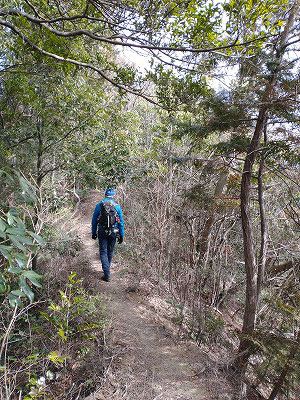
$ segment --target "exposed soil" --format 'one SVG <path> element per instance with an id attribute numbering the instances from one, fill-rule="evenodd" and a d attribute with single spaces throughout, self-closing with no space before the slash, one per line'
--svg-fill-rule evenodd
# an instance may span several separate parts
<path id="1" fill-rule="evenodd" d="M 78 230 L 86 252 L 86 256 L 95 271 L 99 271 L 99 290 L 103 295 L 107 304 L 107 309 L 112 318 L 113 334 L 111 341 L 115 354 L 110 367 L 106 373 L 103 387 L 85 400 L 102 400 L 106 399 L 122 400 L 206 400 L 229 399 L 228 395 L 224 391 L 224 382 L 220 382 L 220 374 L 215 374 L 207 356 L 194 344 L 177 344 L 175 339 L 168 329 L 162 324 L 158 322 L 155 313 L 148 302 L 131 289 L 130 275 L 121 263 L 112 263 L 112 278 L 109 283 L 101 281 L 101 266 L 98 251 L 98 242 L 91 239 L 91 217 L 95 205 L 99 200 L 97 196 L 92 195 L 81 205 Z"/>

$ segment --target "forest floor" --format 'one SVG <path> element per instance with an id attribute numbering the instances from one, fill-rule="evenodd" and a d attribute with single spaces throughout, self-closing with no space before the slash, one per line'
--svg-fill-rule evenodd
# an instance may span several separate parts
<path id="1" fill-rule="evenodd" d="M 147 297 L 140 295 L 138 291 L 132 289 L 134 276 L 127 267 L 128 263 L 123 265 L 119 257 L 115 257 L 116 261 L 112 266 L 112 278 L 109 283 L 101 281 L 102 272 L 99 257 L 97 241 L 91 240 L 91 217 L 95 204 L 99 201 L 97 196 L 92 195 L 82 203 L 79 209 L 78 224 L 78 233 L 83 243 L 86 258 L 99 278 L 99 291 L 103 296 L 109 316 L 111 320 L 112 332 L 109 340 L 113 353 L 112 361 L 105 373 L 103 386 L 85 400 L 206 400 L 229 399 L 228 382 L 217 373 L 212 361 L 205 352 L 191 342 L 180 342 L 163 321 L 163 317 L 159 318 Z"/>

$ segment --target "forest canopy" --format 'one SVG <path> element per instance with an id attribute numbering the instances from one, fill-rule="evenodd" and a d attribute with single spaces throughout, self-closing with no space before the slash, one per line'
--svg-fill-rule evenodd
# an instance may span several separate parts
<path id="1" fill-rule="evenodd" d="M 96 0 L 61 1 L 43 0 L 0 0 L 0 147 L 1 151 L 0 226 L 0 301 L 3 320 L 1 363 L 4 396 L 16 394 L 18 385 L 25 381 L 24 374 L 9 369 L 10 357 L 15 349 L 9 338 L 18 331 L 23 309 L 41 301 L 48 301 L 47 280 L 52 279 L 49 261 L 54 255 L 76 254 L 80 246 L 72 225 L 66 233 L 60 222 L 66 218 L 72 224 L 72 213 L 91 190 L 112 186 L 119 187 L 127 214 L 128 237 L 123 255 L 151 267 L 140 272 L 159 287 L 175 315 L 179 329 L 200 346 L 211 346 L 228 355 L 227 366 L 235 380 L 236 398 L 295 398 L 299 395 L 299 315 L 300 311 L 299 262 L 300 191 L 299 186 L 299 66 L 300 38 L 299 1 L 279 0 L 182 1 Z M 146 58 L 148 66 L 142 73 L 134 57 L 135 53 Z M 65 344 L 69 339 L 64 327 L 56 325 L 58 338 Z M 75 293 L 80 282 L 69 274 L 70 293 Z M 54 317 L 44 310 L 44 317 L 50 326 Z M 88 299 L 83 295 L 82 300 L 88 309 Z M 20 354 L 20 364 L 25 359 L 28 355 Z"/>

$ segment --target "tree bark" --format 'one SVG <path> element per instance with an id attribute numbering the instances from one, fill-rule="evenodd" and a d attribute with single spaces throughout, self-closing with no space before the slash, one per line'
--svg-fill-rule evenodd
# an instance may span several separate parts
<path id="1" fill-rule="evenodd" d="M 265 272 L 267 249 L 267 231 L 268 231 L 264 200 L 263 174 L 265 157 L 264 158 L 264 151 L 261 155 L 259 170 L 258 177 L 258 197 L 260 213 L 260 228 L 261 234 L 260 251 L 258 261 L 257 291 L 257 300 L 259 303 L 259 299 L 262 285 L 265 279 Z M 264 131 L 264 143 L 267 144 L 267 125 L 265 122 Z"/>
<path id="2" fill-rule="evenodd" d="M 43 159 L 43 139 L 42 135 L 43 125 L 41 121 L 39 119 L 37 122 L 37 132 L 38 146 L 37 161 L 36 165 L 37 171 L 37 177 L 36 179 L 37 185 L 39 188 L 42 182 L 43 174 L 42 175 Z"/>
<path id="3" fill-rule="evenodd" d="M 293 362 L 292 362 L 299 349 L 300 343 L 300 334 L 298 334 L 298 337 L 295 344 L 291 347 L 290 352 L 280 375 L 277 379 L 274 386 L 272 391 L 268 399 L 269 400 L 275 400 L 277 395 L 281 391 L 282 387 L 282 386 L 287 375 L 292 371 L 293 367 Z"/>
<path id="4" fill-rule="evenodd" d="M 288 35 L 292 27 L 299 4 L 299 0 L 296 0 L 290 11 L 289 18 L 281 35 L 279 45 L 275 52 L 274 63 L 275 66 L 266 84 L 262 98 L 262 103 L 259 110 L 256 126 L 245 160 L 244 165 L 241 186 L 241 212 L 243 235 L 244 256 L 246 276 L 246 301 L 243 322 L 242 336 L 237 356 L 234 362 L 234 367 L 239 373 L 242 380 L 247 368 L 249 358 L 252 352 L 252 342 L 251 337 L 255 329 L 258 291 L 257 290 L 257 267 L 255 259 L 255 254 L 252 225 L 250 213 L 250 204 L 251 180 L 254 163 L 256 159 L 261 137 L 265 123 L 268 109 L 269 108 L 273 92 L 276 82 L 282 59 L 286 46 Z"/>
<path id="5" fill-rule="evenodd" d="M 37 168 L 36 175 L 36 183 L 39 189 L 41 185 L 43 177 L 42 171 L 43 163 L 43 138 L 42 136 L 43 124 L 38 118 L 37 123 L 37 129 L 38 149 L 36 167 Z M 34 208 L 35 214 L 33 218 L 34 231 L 36 231 L 36 228 L 38 224 L 38 220 L 39 208 L 36 204 Z M 37 270 L 38 254 L 36 253 L 32 255 L 31 265 L 33 270 Z"/>
<path id="6" fill-rule="evenodd" d="M 209 215 L 204 225 L 200 240 L 199 247 L 199 260 L 201 264 L 206 263 L 209 251 L 209 244 L 212 228 L 215 220 L 216 214 L 216 203 L 218 199 L 222 194 L 225 186 L 226 185 L 229 172 L 224 170 L 220 175 L 215 189 L 213 199 L 213 203 L 209 211 Z"/>

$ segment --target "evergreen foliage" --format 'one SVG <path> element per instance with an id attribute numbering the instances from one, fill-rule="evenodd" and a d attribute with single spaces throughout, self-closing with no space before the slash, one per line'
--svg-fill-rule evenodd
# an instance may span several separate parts
<path id="1" fill-rule="evenodd" d="M 101 190 L 106 186 L 119 186 L 126 218 L 126 242 L 122 254 L 135 268 L 134 272 L 141 287 L 145 279 L 159 292 L 181 337 L 191 339 L 208 350 L 227 355 L 227 364 L 234 365 L 235 389 L 246 381 L 249 399 L 258 393 L 266 399 L 296 399 L 299 394 L 299 237 L 300 215 L 299 172 L 299 1 L 277 0 L 272 1 L 228 0 L 217 2 L 195 0 L 185 1 L 70 1 L 11 0 L 0 2 L 0 179 L 0 251 L 1 367 L 1 396 L 7 398 L 25 395 L 24 399 L 67 398 L 64 385 L 77 365 L 91 365 L 95 353 L 103 355 L 107 319 L 99 297 L 83 289 L 84 279 L 70 267 L 84 250 L 74 231 L 72 210 L 93 189 Z M 145 74 L 140 72 L 130 58 L 129 47 L 152 59 Z M 50 273 L 54 261 L 65 266 L 61 273 L 68 276 L 67 281 Z M 86 396 L 100 383 L 95 375 L 83 385 Z M 72 399 L 80 395 L 80 379 L 75 378 Z M 31 347 L 29 353 L 25 345 L 29 334 Z M 98 349 L 95 340 L 102 344 Z"/>

